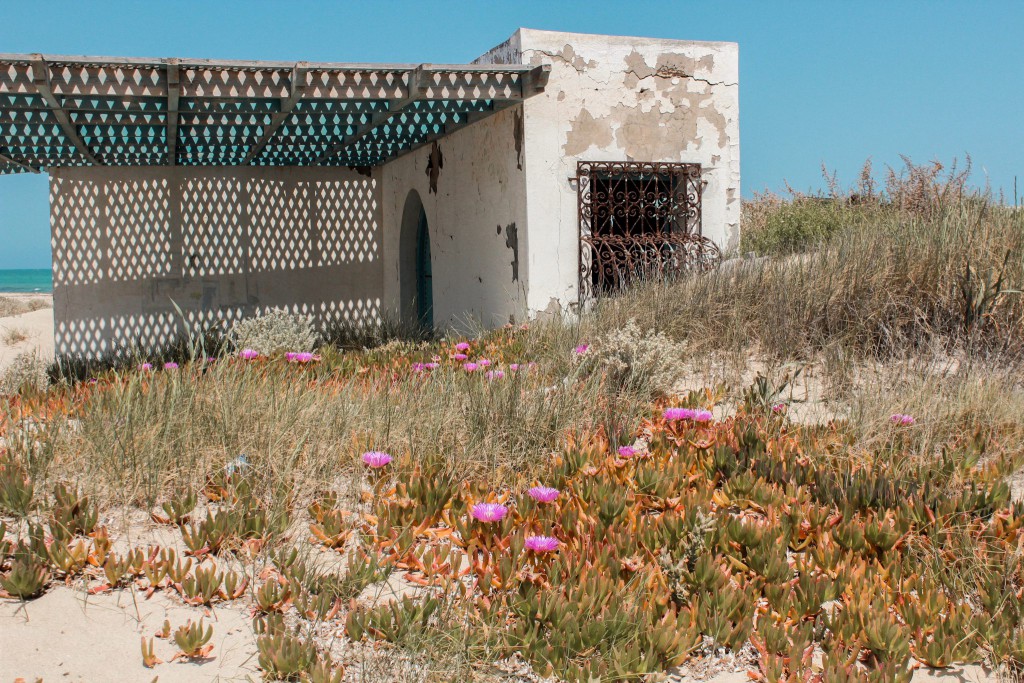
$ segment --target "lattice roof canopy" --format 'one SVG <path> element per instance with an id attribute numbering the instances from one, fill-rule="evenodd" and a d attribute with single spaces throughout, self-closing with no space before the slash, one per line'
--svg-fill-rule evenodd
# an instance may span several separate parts
<path id="1" fill-rule="evenodd" d="M 222 62 L 0 54 L 0 173 L 32 172 L 65 166 L 374 166 L 385 162 L 543 90 L 549 68 L 520 65 L 414 65 L 253 62 Z"/>

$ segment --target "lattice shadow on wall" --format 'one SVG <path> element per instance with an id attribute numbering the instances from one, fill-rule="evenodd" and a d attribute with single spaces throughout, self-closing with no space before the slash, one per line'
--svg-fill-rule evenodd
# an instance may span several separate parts
<path id="1" fill-rule="evenodd" d="M 95 357 L 131 349 L 154 350 L 172 343 L 187 331 L 193 333 L 276 308 L 312 316 L 320 327 L 342 321 L 379 321 L 381 314 L 383 278 L 377 180 L 344 170 L 300 172 L 215 172 L 149 171 L 138 169 L 131 173 L 112 171 L 100 178 L 75 171 L 56 174 L 51 181 L 51 222 L 54 263 L 55 337 L 57 354 Z"/>

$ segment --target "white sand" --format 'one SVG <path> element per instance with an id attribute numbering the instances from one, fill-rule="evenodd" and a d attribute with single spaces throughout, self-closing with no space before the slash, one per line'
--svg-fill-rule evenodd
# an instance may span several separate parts
<path id="1" fill-rule="evenodd" d="M 52 296 L 35 294 L 28 295 L 18 294 L 0 294 L 0 297 L 12 299 L 47 299 L 49 307 L 35 311 L 12 316 L 0 317 L 0 373 L 20 354 L 26 352 L 36 352 L 48 363 L 54 359 L 54 324 L 52 304 Z M 26 336 L 25 340 L 12 344 L 7 344 L 6 338 L 10 330 Z"/>

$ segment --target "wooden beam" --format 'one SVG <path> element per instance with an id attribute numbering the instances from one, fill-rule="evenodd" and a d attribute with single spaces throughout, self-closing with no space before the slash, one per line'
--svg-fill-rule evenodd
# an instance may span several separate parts
<path id="1" fill-rule="evenodd" d="M 264 129 L 263 134 L 253 145 L 244 159 L 241 165 L 248 165 L 263 149 L 269 141 L 288 118 L 295 107 L 305 94 L 307 87 L 306 81 L 307 69 L 304 63 L 300 62 L 294 65 L 292 72 L 290 93 L 288 97 L 281 100 L 280 111 L 272 114 L 271 121 Z"/>
<path id="2" fill-rule="evenodd" d="M 166 118 L 166 141 L 168 152 L 167 165 L 176 166 L 176 153 L 179 119 L 178 115 L 180 91 L 179 65 L 177 59 L 168 59 L 166 68 L 167 90 L 168 96 Z"/>
<path id="3" fill-rule="evenodd" d="M 68 115 L 54 95 L 50 86 L 49 69 L 42 55 L 37 53 L 32 59 L 31 63 L 33 78 L 33 82 L 38 93 L 46 102 L 51 112 L 57 120 L 65 135 L 87 161 L 92 164 L 98 166 L 102 165 L 89 149 L 77 131 L 76 127 L 70 120 Z"/>
<path id="4" fill-rule="evenodd" d="M 550 77 L 551 67 L 548 63 L 535 67 L 521 77 L 522 98 L 525 99 L 544 90 Z"/>
<path id="5" fill-rule="evenodd" d="M 21 168 L 36 174 L 40 173 L 40 170 L 22 162 L 20 162 L 5 154 L 0 153 L 0 162 L 7 163 Z"/>
<path id="6" fill-rule="evenodd" d="M 335 156 L 344 149 L 356 143 L 372 132 L 375 128 L 391 119 L 421 98 L 427 87 L 425 71 L 429 68 L 429 64 L 421 64 L 409 73 L 407 92 L 404 98 L 390 101 L 387 110 L 372 114 L 370 120 L 361 126 L 350 136 L 344 138 L 333 146 L 324 154 L 313 162 L 313 166 L 319 164 Z"/>

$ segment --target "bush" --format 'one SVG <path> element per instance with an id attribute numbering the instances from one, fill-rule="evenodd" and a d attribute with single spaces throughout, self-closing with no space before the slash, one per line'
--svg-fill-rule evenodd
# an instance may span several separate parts
<path id="1" fill-rule="evenodd" d="M 304 352 L 313 350 L 317 340 L 317 336 L 312 319 L 308 316 L 290 313 L 286 310 L 276 308 L 272 311 L 236 322 L 231 328 L 229 334 L 232 344 L 238 349 L 253 349 L 265 355 L 289 351 Z"/>
<path id="2" fill-rule="evenodd" d="M 682 360 L 685 349 L 684 345 L 674 342 L 660 332 L 655 334 L 642 332 L 634 319 L 630 319 L 621 329 L 610 331 L 593 345 L 589 361 L 605 371 L 611 383 L 620 390 L 659 397 L 672 395 L 683 370 Z"/>
<path id="3" fill-rule="evenodd" d="M 0 375 L 0 395 L 6 394 L 10 395 L 19 393 L 23 391 L 45 391 L 49 384 L 46 363 L 34 352 L 23 352 L 15 357 L 11 364 Z"/>
<path id="4" fill-rule="evenodd" d="M 830 238 L 842 228 L 844 213 L 839 201 L 827 198 L 801 198 L 791 202 L 780 203 L 764 216 L 763 225 L 756 230 L 745 231 L 742 236 L 742 251 L 763 254 L 789 253 L 803 249 L 810 245 Z"/>

